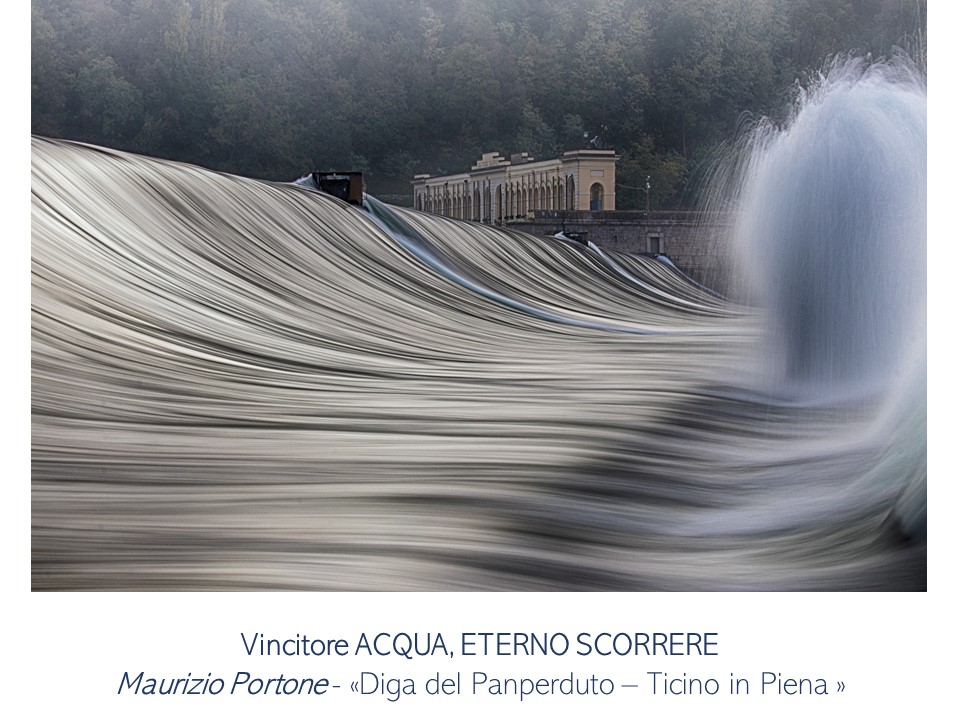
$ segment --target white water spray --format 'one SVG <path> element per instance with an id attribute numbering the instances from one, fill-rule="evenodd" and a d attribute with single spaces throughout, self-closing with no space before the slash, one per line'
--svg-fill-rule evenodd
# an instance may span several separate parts
<path id="1" fill-rule="evenodd" d="M 765 380 L 780 389 L 806 397 L 892 390 L 912 368 L 925 364 L 926 233 L 926 88 L 921 76 L 906 59 L 873 64 L 859 59 L 835 64 L 812 89 L 802 92 L 793 115 L 783 130 L 762 122 L 750 139 L 740 189 L 740 215 L 735 234 L 747 289 L 767 312 L 771 330 L 763 359 Z"/>

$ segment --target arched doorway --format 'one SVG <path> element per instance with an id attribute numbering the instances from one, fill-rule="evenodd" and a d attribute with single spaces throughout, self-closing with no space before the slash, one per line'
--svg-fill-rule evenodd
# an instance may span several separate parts
<path id="1" fill-rule="evenodd" d="M 590 211 L 599 211 L 603 210 L 603 186 L 599 183 L 594 183 L 590 189 Z"/>

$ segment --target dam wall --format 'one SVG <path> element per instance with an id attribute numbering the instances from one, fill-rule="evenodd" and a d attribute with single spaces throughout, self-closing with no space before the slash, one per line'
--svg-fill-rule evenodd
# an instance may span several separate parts
<path id="1" fill-rule="evenodd" d="M 533 211 L 528 217 L 505 223 L 508 228 L 539 236 L 551 236 L 559 232 L 579 234 L 582 240 L 592 242 L 606 250 L 634 254 L 663 254 L 687 274 L 699 282 L 721 291 L 725 289 L 727 273 L 727 242 L 733 215 L 708 215 L 695 211 L 598 211 Z"/>

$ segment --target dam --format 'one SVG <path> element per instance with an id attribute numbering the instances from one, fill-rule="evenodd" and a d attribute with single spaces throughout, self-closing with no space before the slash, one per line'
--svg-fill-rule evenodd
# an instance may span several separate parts
<path id="1" fill-rule="evenodd" d="M 742 288 L 737 301 L 720 297 L 658 257 L 521 232 L 512 226 L 466 221 L 365 199 L 360 207 L 296 184 L 259 181 L 100 147 L 36 137 L 32 140 L 32 586 L 34 590 L 922 590 L 926 588 L 925 87 L 906 67 L 856 63 L 836 69 L 802 100 L 787 127 L 758 126 L 734 191 L 740 212 L 731 226 L 731 284 Z M 828 132 L 839 144 L 811 154 L 808 137 Z M 896 194 L 882 184 L 893 173 L 904 179 Z"/>

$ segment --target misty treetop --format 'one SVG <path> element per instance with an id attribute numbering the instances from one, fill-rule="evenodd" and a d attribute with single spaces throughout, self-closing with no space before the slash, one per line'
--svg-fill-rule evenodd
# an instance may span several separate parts
<path id="1" fill-rule="evenodd" d="M 434 174 L 465 170 L 485 151 L 528 152 L 543 160 L 596 136 L 621 154 L 619 207 L 643 207 L 645 176 L 650 175 L 652 207 L 674 206 L 690 199 L 683 191 L 701 163 L 734 134 L 743 114 L 777 116 L 787 105 L 796 80 L 817 69 L 832 54 L 854 51 L 881 55 L 898 46 L 921 58 L 925 52 L 926 1 L 890 0 L 32 0 L 32 131 L 37 134 L 75 139 L 255 177 L 289 180 L 313 169 L 363 170 L 373 192 L 409 192 L 408 180 L 418 171 Z"/>

